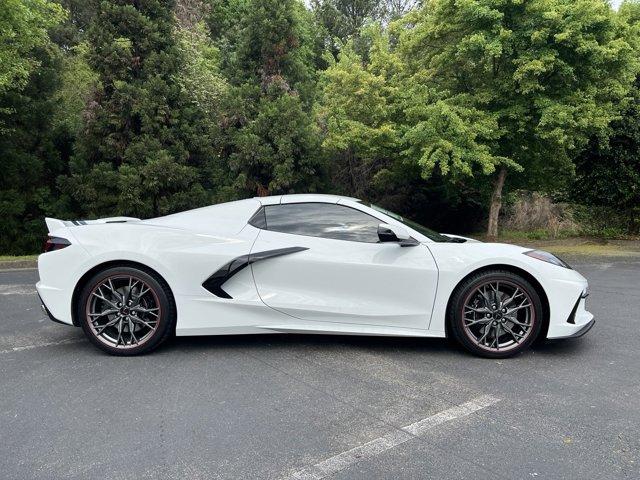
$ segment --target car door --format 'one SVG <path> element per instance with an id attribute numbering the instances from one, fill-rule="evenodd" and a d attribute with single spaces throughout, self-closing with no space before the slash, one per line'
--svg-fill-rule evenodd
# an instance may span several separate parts
<path id="1" fill-rule="evenodd" d="M 422 244 L 402 247 L 397 243 L 379 243 L 377 232 L 381 220 L 354 208 L 333 203 L 308 202 L 264 206 L 252 223 L 261 229 L 250 256 L 275 254 L 267 261 L 256 261 L 251 264 L 258 292 L 263 302 L 273 308 L 296 318 L 311 322 L 329 322 L 417 329 L 426 329 L 429 324 L 437 283 L 437 268 L 429 250 Z"/>

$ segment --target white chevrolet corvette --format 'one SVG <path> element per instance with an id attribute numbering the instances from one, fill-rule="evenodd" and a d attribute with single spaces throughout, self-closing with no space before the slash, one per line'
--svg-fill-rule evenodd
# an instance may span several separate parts
<path id="1" fill-rule="evenodd" d="M 255 198 L 211 206 L 148 220 L 120 217 L 86 221 L 68 221 L 46 218 L 49 234 L 44 253 L 38 259 L 40 280 L 36 286 L 46 313 L 57 322 L 82 327 L 91 342 L 110 354 L 123 355 L 141 354 L 156 347 L 174 333 L 180 336 L 297 332 L 302 333 L 435 337 L 452 336 L 471 352 L 488 357 L 506 357 L 526 349 L 535 339 L 579 337 L 594 325 L 593 315 L 584 309 L 588 288 L 586 279 L 561 260 L 548 253 L 505 244 L 483 243 L 457 236 L 440 234 L 383 209 L 346 197 L 309 194 Z"/>

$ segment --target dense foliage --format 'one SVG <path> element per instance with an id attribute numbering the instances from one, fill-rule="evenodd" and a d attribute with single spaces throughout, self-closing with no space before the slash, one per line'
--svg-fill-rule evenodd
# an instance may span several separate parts
<path id="1" fill-rule="evenodd" d="M 410 76 L 404 91 L 414 92 L 405 108 L 411 111 L 410 125 L 406 135 L 412 155 L 428 175 L 437 165 L 443 173 L 473 174 L 476 169 L 487 175 L 495 172 L 494 189 L 490 206 L 488 234 L 496 237 L 501 195 L 507 170 L 522 171 L 533 184 L 543 176 L 544 186 L 553 186 L 552 181 L 571 171 L 571 160 L 591 135 L 605 129 L 616 113 L 618 101 L 624 97 L 635 75 L 637 54 L 627 40 L 628 28 L 604 2 L 588 0 L 470 1 L 441 0 L 430 3 L 405 20 L 412 26 L 400 31 L 399 49 Z"/>
<path id="2" fill-rule="evenodd" d="M 575 198 L 582 202 L 599 207 L 608 207 L 626 220 L 629 233 L 636 234 L 640 232 L 640 91 L 640 78 L 633 90 L 633 96 L 623 111 L 621 117 L 612 124 L 612 135 L 607 139 L 593 138 L 586 150 L 576 158 L 576 180 L 573 191 Z"/>
<path id="3" fill-rule="evenodd" d="M 48 0 L 3 0 L 0 6 L 0 94 L 12 87 L 19 89 L 25 86 L 29 79 L 29 75 L 41 65 L 42 60 L 37 54 L 38 49 L 49 43 L 47 29 L 56 25 L 64 18 L 65 12 L 61 6 Z"/>
<path id="4" fill-rule="evenodd" d="M 467 233 L 488 224 L 488 233 L 496 236 L 503 193 L 525 188 L 620 212 L 631 232 L 638 232 L 640 218 L 640 126 L 638 82 L 640 67 L 640 8 L 635 0 L 626 2 L 616 12 L 603 0 L 174 0 L 0 0 L 0 158 L 3 166 L 0 181 L 0 254 L 36 251 L 45 231 L 43 216 L 70 218 L 122 215 L 149 217 L 246 196 L 315 191 L 351 195 L 371 200 L 440 229 Z"/>

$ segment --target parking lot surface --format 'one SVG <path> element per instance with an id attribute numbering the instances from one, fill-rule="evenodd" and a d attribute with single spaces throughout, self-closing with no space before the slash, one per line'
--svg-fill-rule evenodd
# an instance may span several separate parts
<path id="1" fill-rule="evenodd" d="M 586 306 L 598 318 L 595 328 L 581 339 L 545 343 L 514 359 L 490 360 L 473 357 L 443 340 L 369 337 L 278 335 L 178 338 L 149 355 L 131 358 L 109 357 L 84 340 L 81 330 L 53 323 L 42 315 L 33 285 L 37 280 L 36 270 L 0 271 L 0 477 L 10 479 L 148 479 L 278 479 L 301 478 L 361 479 L 464 478 L 483 479 L 640 478 L 640 257 L 619 258 L 583 257 L 571 261 L 589 280 L 592 290 Z"/>

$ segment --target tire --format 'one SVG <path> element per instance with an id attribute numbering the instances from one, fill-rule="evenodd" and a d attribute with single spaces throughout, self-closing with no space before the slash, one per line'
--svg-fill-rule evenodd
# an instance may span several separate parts
<path id="1" fill-rule="evenodd" d="M 512 272 L 504 270 L 491 270 L 472 275 L 457 287 L 452 296 L 448 313 L 449 326 L 455 340 L 473 354 L 487 358 L 504 358 L 516 355 L 527 349 L 539 337 L 544 321 L 544 315 L 541 299 L 534 287 L 523 277 Z"/>
<path id="2" fill-rule="evenodd" d="M 112 355 L 129 356 L 146 353 L 156 348 L 170 337 L 174 329 L 176 318 L 176 307 L 170 288 L 164 280 L 152 271 L 126 266 L 108 268 L 98 272 L 86 282 L 81 291 L 77 305 L 77 316 L 84 332 L 92 343 L 102 350 Z"/>

